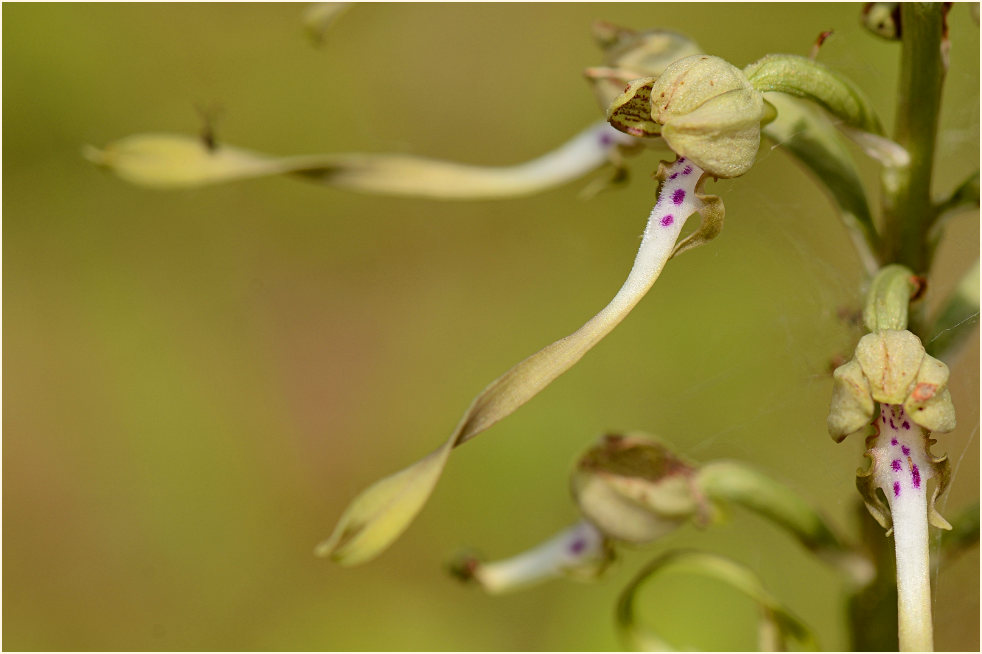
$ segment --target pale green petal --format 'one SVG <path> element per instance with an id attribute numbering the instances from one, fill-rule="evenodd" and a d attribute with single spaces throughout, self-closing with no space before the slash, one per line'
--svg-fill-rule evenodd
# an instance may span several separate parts
<path id="1" fill-rule="evenodd" d="M 830 409 L 827 419 L 827 426 L 830 434 L 836 442 L 840 442 L 846 437 L 862 428 L 870 423 L 875 409 L 869 384 L 858 361 L 854 359 L 833 370 L 833 388 Z"/>
<path id="2" fill-rule="evenodd" d="M 300 176 L 309 181 L 369 193 L 442 199 L 475 199 L 518 196 L 539 192 L 581 177 L 607 163 L 611 151 L 619 145 L 633 144 L 634 140 L 599 121 L 548 154 L 521 164 L 501 167 L 471 165 L 399 154 L 335 154 L 275 157 L 224 145 L 211 149 L 198 138 L 168 134 L 148 134 L 131 136 L 111 144 L 102 150 L 91 148 L 85 152 L 88 159 L 113 171 L 123 179 L 137 185 L 163 189 L 188 188 L 252 178 L 287 174 Z"/>

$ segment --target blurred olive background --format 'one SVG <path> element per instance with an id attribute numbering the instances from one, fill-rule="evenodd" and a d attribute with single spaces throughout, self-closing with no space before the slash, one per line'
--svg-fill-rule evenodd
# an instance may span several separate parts
<path id="1" fill-rule="evenodd" d="M 592 20 L 682 30 L 711 52 L 742 66 L 771 51 L 807 54 L 820 31 L 834 29 L 819 58 L 864 86 L 890 124 L 899 47 L 862 32 L 858 5 L 415 5 L 357 5 L 342 16 L 319 49 L 302 34 L 302 5 L 4 5 L 4 228 L 3 614 L 5 649 L 619 650 L 612 614 L 617 592 L 648 558 L 671 547 L 696 547 L 727 554 L 757 570 L 769 588 L 816 630 L 825 649 L 847 648 L 841 581 L 774 527 L 739 510 L 709 532 L 687 527 L 644 550 L 630 551 L 599 583 L 556 582 L 510 596 L 489 597 L 448 577 L 445 563 L 464 546 L 498 559 L 533 545 L 576 519 L 566 481 L 576 455 L 608 429 L 656 432 L 697 461 L 729 457 L 752 461 L 820 506 L 841 529 L 856 534 L 854 481 L 863 443 L 832 444 L 824 429 L 833 356 L 848 355 L 861 333 L 841 316 L 859 307 L 863 277 L 846 235 L 818 187 L 770 143 L 747 176 L 710 185 L 727 203 L 727 228 L 718 240 L 675 260 L 636 312 L 579 365 L 513 416 L 455 454 L 430 504 L 400 541 L 372 564 L 346 570 L 311 554 L 356 492 L 442 443 L 473 395 L 513 363 L 580 325 L 611 298 L 629 269 L 653 196 L 657 152 L 630 160 L 631 183 L 589 199 L 579 198 L 585 179 L 527 199 L 466 203 L 363 196 L 280 178 L 173 193 L 131 187 L 82 160 L 81 148 L 148 131 L 199 132 L 198 106 L 218 106 L 218 140 L 280 155 L 337 151 L 405 152 L 477 163 L 506 164 L 536 157 L 602 115 L 580 71 L 601 61 L 589 31 Z M 681 647 L 754 648 L 755 609 L 726 587 L 683 577 L 666 577 L 645 593 L 645 615 Z M 979 126 L 979 33 L 965 6 L 955 5 L 936 188 L 947 191 L 977 166 Z M 960 427 L 936 447 L 951 453 L 956 472 L 947 510 L 949 516 L 979 495 L 977 335 L 952 367 Z M 978 548 L 942 567 L 937 583 L 937 646 L 942 649 L 979 649 Z M 978 253 L 978 216 L 955 218 L 941 250 L 928 302 L 936 305 Z M 863 161 L 864 176 L 875 186 L 876 166 Z"/>

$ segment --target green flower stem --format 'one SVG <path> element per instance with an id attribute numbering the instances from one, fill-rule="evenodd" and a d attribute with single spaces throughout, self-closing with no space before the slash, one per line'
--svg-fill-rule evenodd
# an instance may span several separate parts
<path id="1" fill-rule="evenodd" d="M 842 541 L 827 524 L 821 515 L 788 487 L 770 478 L 751 467 L 732 461 L 718 461 L 704 464 L 699 471 L 696 484 L 709 499 L 742 506 L 773 522 L 791 533 L 801 544 L 827 562 L 845 573 L 851 580 L 860 585 L 869 582 L 874 572 L 869 561 Z"/>
<path id="2" fill-rule="evenodd" d="M 902 53 L 894 140 L 908 151 L 911 160 L 906 165 L 883 168 L 884 222 L 881 263 L 902 263 L 919 274 L 929 270 L 931 254 L 927 234 L 935 218 L 936 209 L 931 199 L 930 189 L 943 81 L 946 72 L 942 57 L 943 8 L 941 3 L 903 3 L 901 7 L 902 37 Z"/>

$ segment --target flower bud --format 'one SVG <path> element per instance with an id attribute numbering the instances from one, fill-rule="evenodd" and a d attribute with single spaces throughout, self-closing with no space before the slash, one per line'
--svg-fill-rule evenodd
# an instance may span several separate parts
<path id="1" fill-rule="evenodd" d="M 744 174 L 753 164 L 760 141 L 760 124 L 765 115 L 763 95 L 753 88 L 742 71 L 720 58 L 707 55 L 694 55 L 680 59 L 669 65 L 659 77 L 636 80 L 612 103 L 607 119 L 615 128 L 637 136 L 651 136 L 660 133 L 674 152 L 691 160 L 702 169 L 716 177 L 730 178 Z"/>
<path id="2" fill-rule="evenodd" d="M 701 507 L 693 481 L 695 466 L 677 457 L 662 444 L 649 438 L 636 435 L 611 435 L 606 436 L 580 459 L 572 478 L 572 488 L 575 499 L 584 517 L 611 538 L 632 543 L 642 543 L 654 540 L 676 528 L 698 513 Z"/>
<path id="3" fill-rule="evenodd" d="M 909 331 L 883 330 L 865 335 L 857 345 L 854 359 L 835 370 L 833 377 L 833 394 L 828 421 L 829 432 L 837 442 L 848 436 L 873 420 L 874 402 L 889 405 L 900 405 L 915 423 L 930 431 L 947 432 L 955 428 L 954 407 L 947 386 L 949 373 L 946 364 L 927 354 L 920 340 Z"/>

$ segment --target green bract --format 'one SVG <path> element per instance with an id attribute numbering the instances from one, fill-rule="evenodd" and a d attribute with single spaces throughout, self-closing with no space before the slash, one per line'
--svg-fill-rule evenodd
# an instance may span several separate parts
<path id="1" fill-rule="evenodd" d="M 707 55 L 694 55 L 674 61 L 659 77 L 635 80 L 612 104 L 607 119 L 617 129 L 636 136 L 652 136 L 660 134 L 676 153 L 689 159 L 714 177 L 730 178 L 744 174 L 753 165 L 760 141 L 760 124 L 765 115 L 763 95 L 752 87 L 743 72 L 719 57 Z"/>

